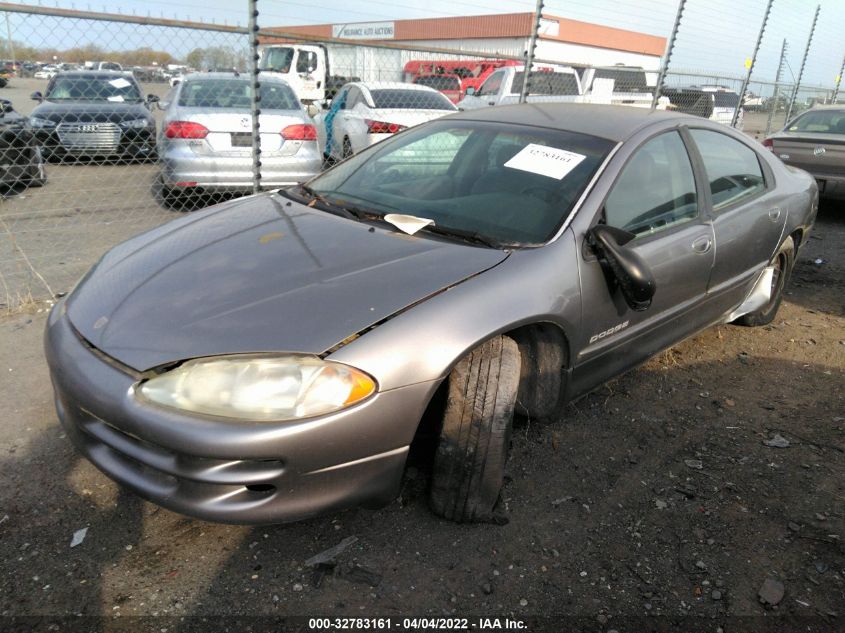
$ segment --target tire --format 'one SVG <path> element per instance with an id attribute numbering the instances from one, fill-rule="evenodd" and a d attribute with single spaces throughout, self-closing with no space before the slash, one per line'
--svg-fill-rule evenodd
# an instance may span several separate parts
<path id="1" fill-rule="evenodd" d="M 516 341 L 500 335 L 480 345 L 456 365 L 449 377 L 447 401 L 440 436 L 435 454 L 430 493 L 430 506 L 436 514 L 457 522 L 496 521 L 494 511 L 503 482 L 505 464 L 508 456 L 515 403 L 519 385 L 521 360 Z"/>
<path id="2" fill-rule="evenodd" d="M 36 148 L 34 154 L 36 161 L 36 163 L 27 183 L 28 187 L 40 187 L 45 185 L 47 181 L 47 177 L 45 167 L 45 162 L 41 152 L 40 148 Z"/>
<path id="3" fill-rule="evenodd" d="M 775 269 L 772 280 L 772 292 L 769 302 L 760 309 L 737 318 L 733 323 L 739 325 L 752 327 L 766 325 L 773 321 L 777 313 L 783 298 L 783 292 L 794 264 L 795 246 L 791 237 L 787 237 L 770 263 Z"/>
<path id="4" fill-rule="evenodd" d="M 348 137 L 344 137 L 342 144 L 342 159 L 344 160 L 352 156 L 354 152 L 350 141 Z"/>

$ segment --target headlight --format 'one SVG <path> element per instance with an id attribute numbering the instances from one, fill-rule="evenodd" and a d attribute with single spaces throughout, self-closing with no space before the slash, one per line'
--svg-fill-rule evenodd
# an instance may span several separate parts
<path id="1" fill-rule="evenodd" d="M 149 126 L 152 124 L 146 119 L 137 119 L 133 120 L 120 121 L 119 125 L 124 128 L 144 128 Z"/>
<path id="2" fill-rule="evenodd" d="M 38 117 L 30 117 L 29 120 L 31 126 L 37 128 L 51 128 L 56 126 L 56 122 Z"/>
<path id="3" fill-rule="evenodd" d="M 135 391 L 140 397 L 154 403 L 175 409 L 248 421 L 283 421 L 310 417 L 338 411 L 363 400 L 376 390 L 375 381 L 363 372 L 349 366 L 305 355 L 259 356 L 237 355 L 190 360 L 176 368 L 140 384 Z"/>

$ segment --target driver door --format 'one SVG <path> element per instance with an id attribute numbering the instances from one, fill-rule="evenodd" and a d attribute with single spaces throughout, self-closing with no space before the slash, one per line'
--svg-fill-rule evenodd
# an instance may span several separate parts
<path id="1" fill-rule="evenodd" d="M 654 276 L 656 288 L 651 305 L 643 311 L 635 311 L 628 307 L 613 277 L 585 243 L 579 257 L 583 325 L 578 340 L 572 341 L 572 350 L 575 355 L 571 391 L 572 396 L 585 392 L 615 375 L 637 365 L 657 352 L 678 342 L 707 324 L 710 315 L 702 309 L 714 260 L 714 234 L 712 224 L 706 213 L 691 161 L 681 134 L 674 130 L 661 133 L 644 142 L 629 158 L 605 200 L 599 221 L 636 235 L 625 247 L 637 253 L 645 262 Z"/>

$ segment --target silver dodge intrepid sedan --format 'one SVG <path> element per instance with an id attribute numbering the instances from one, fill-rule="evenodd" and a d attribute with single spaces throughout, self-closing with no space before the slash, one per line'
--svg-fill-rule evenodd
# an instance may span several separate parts
<path id="1" fill-rule="evenodd" d="M 176 511 L 214 521 L 256 523 L 295 521 L 353 505 L 378 506 L 394 498 L 421 421 L 435 419 L 437 440 L 431 449 L 430 504 L 435 513 L 457 521 L 495 520 L 514 413 L 549 418 L 566 402 L 714 323 L 765 324 L 775 317 L 798 249 L 805 243 L 815 218 L 818 195 L 815 181 L 740 133 L 700 118 L 633 108 L 566 104 L 530 104 L 465 112 L 409 129 L 356 155 L 301 186 L 231 201 L 153 229 L 110 250 L 51 313 L 44 340 L 60 419 L 77 448 L 109 476 L 146 498 Z"/>

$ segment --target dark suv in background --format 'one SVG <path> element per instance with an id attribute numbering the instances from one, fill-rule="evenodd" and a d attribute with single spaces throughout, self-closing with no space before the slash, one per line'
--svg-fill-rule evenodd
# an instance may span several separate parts
<path id="1" fill-rule="evenodd" d="M 151 94 L 144 100 L 139 84 L 131 74 L 111 71 L 73 71 L 58 74 L 50 80 L 45 95 L 35 91 L 31 97 L 40 102 L 30 116 L 30 123 L 47 157 L 101 157 L 131 159 L 155 159 L 156 125 L 150 110 L 151 104 L 159 99 Z"/>

